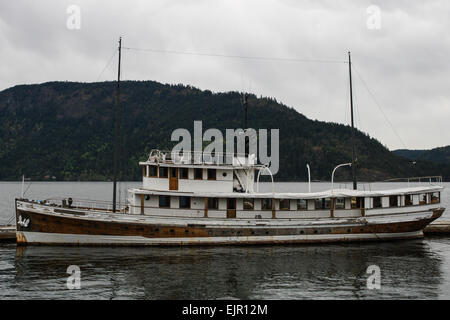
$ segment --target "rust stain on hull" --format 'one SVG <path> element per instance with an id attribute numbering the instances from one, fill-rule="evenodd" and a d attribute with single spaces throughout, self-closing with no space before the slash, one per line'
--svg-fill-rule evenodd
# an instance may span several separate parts
<path id="1" fill-rule="evenodd" d="M 157 245 L 221 245 L 230 244 L 235 245 L 260 244 L 320 243 L 379 240 L 391 240 L 415 237 L 422 237 L 423 233 L 405 236 L 404 233 L 420 231 L 431 222 L 441 216 L 444 209 L 436 209 L 431 218 L 404 222 L 377 224 L 363 224 L 348 226 L 291 226 L 275 228 L 266 226 L 250 227 L 217 227 L 197 225 L 180 226 L 176 225 L 162 225 L 158 224 L 109 221 L 99 221 L 39 213 L 27 210 L 19 209 L 16 212 L 31 221 L 27 227 L 18 226 L 17 241 L 19 245 L 29 244 L 21 231 L 28 232 L 79 235 L 106 236 L 127 236 L 142 237 L 150 239 L 175 239 L 180 238 L 189 239 L 183 241 Z M 245 241 L 239 242 L 215 241 L 214 239 L 220 237 L 246 237 Z M 363 236 L 370 234 L 398 234 L 398 236 L 393 235 L 388 238 L 368 238 Z M 278 236 L 291 236 L 293 235 L 306 236 L 306 239 L 290 239 L 286 240 L 272 238 Z M 321 239 L 313 238 L 321 235 L 331 236 L 336 235 L 340 238 Z M 136 244 L 128 243 L 121 244 L 116 243 L 112 244 L 90 244 L 94 245 L 146 245 L 141 243 Z M 211 242 L 197 242 L 194 238 L 211 239 Z M 257 236 L 264 237 L 269 240 L 256 239 Z M 314 237 L 308 239 L 308 234 Z M 346 233 L 350 237 L 345 237 Z"/>

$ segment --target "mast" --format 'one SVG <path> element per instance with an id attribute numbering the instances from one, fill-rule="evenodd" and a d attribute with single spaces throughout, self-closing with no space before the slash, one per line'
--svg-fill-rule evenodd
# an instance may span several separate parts
<path id="1" fill-rule="evenodd" d="M 119 44 L 118 49 L 119 53 L 118 64 L 118 75 L 117 79 L 116 100 L 116 105 L 114 121 L 114 169 L 113 192 L 113 212 L 116 212 L 116 192 L 117 186 L 116 188 L 118 177 L 118 168 L 119 146 L 119 133 L 120 111 L 120 78 L 121 56 L 121 37 L 119 37 Z"/>
<path id="2" fill-rule="evenodd" d="M 244 117 L 244 134 L 248 127 L 248 117 L 247 119 L 248 110 L 247 93 L 243 93 L 242 102 L 244 109 L 245 116 Z M 248 140 L 247 140 L 244 135 L 245 142 L 244 140 L 245 146 L 245 150 L 244 151 L 245 157 L 248 157 L 248 152 L 249 154 L 248 148 L 249 150 Z"/>
<path id="3" fill-rule="evenodd" d="M 352 152 L 352 161 L 351 166 L 352 172 L 353 190 L 357 190 L 356 169 L 355 165 L 356 165 L 355 152 L 355 148 L 354 127 L 353 108 L 353 104 L 352 83 L 351 62 L 351 54 L 349 51 L 348 53 L 349 76 L 350 86 L 350 96 L 351 118 L 351 130 Z"/>

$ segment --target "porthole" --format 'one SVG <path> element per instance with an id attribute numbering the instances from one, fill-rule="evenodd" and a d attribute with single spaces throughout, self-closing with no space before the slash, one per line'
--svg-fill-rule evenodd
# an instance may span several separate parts
<path id="1" fill-rule="evenodd" d="M 228 175 L 226 174 L 228 173 L 224 172 L 222 173 L 223 177 L 226 177 Z"/>
<path id="2" fill-rule="evenodd" d="M 146 201 L 150 200 L 150 195 L 145 195 L 145 197 L 144 197 Z"/>

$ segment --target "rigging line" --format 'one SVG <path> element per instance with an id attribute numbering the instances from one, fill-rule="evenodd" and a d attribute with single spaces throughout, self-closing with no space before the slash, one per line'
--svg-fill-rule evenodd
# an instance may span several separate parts
<path id="1" fill-rule="evenodd" d="M 254 60 L 265 60 L 278 61 L 301 62 L 324 63 L 349 63 L 346 61 L 336 60 L 314 59 L 285 58 L 277 57 L 250 56 L 235 55 L 231 55 L 212 53 L 193 52 L 181 51 L 170 50 L 150 49 L 145 49 L 129 47 L 122 47 L 122 49 L 138 51 L 150 52 L 155 53 L 161 53 L 176 54 L 185 55 L 202 56 L 215 57 L 232 58 Z"/>
<path id="2" fill-rule="evenodd" d="M 99 81 L 100 78 L 104 72 L 108 67 L 111 63 L 113 59 L 117 53 L 117 50 L 115 49 L 113 54 L 110 58 L 105 66 L 98 76 L 96 81 Z"/>
<path id="3" fill-rule="evenodd" d="M 406 149 L 407 149 L 406 145 L 399 135 L 395 129 L 395 128 L 388 118 L 383 109 L 376 98 L 375 97 L 371 90 L 369 88 L 367 84 L 364 80 L 361 75 L 358 71 L 354 66 L 354 64 L 352 64 L 352 66 L 356 73 L 358 77 L 361 81 L 371 97 L 381 112 L 385 119 L 389 124 L 391 127 L 393 131 L 400 141 L 404 147 Z"/>

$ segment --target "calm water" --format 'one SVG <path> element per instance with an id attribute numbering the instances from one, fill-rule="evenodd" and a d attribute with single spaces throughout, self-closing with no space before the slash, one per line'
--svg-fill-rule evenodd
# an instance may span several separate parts
<path id="1" fill-rule="evenodd" d="M 431 237 L 426 239 L 379 243 L 328 245 L 233 247 L 162 248 L 25 247 L 19 248 L 12 244 L 0 245 L 0 299 L 221 299 L 225 298 L 250 299 L 450 299 L 450 237 Z M 26 194 L 29 198 L 41 199 L 56 196 L 69 196 L 88 199 L 109 199 L 112 188 L 111 183 L 81 182 L 50 182 L 46 183 L 32 183 Z M 12 213 L 14 197 L 21 193 L 21 183 L 0 183 L 0 224 L 6 222 Z M 68 290 L 66 284 L 68 275 L 66 271 L 69 265 L 78 265 L 81 270 L 81 290 Z M 367 277 L 366 271 L 369 265 L 378 265 L 381 271 L 381 289 L 369 290 L 366 285 Z M 276 185 L 276 191 L 307 191 L 307 185 L 302 183 L 281 183 Z M 442 196 L 443 205 L 450 209 L 450 185 L 448 182 Z M 365 189 L 392 188 L 393 184 L 364 185 Z M 315 183 L 312 191 L 328 189 L 330 184 Z M 136 186 L 140 183 L 123 183 L 122 188 Z M 271 185 L 263 184 L 261 190 L 271 190 Z M 443 219 L 449 220 L 450 215 L 447 211 Z"/>

